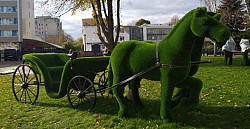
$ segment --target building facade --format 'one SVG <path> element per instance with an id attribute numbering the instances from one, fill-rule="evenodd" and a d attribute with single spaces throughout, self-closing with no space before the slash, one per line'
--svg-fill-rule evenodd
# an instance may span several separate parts
<path id="1" fill-rule="evenodd" d="M 119 42 L 133 40 L 142 41 L 149 40 L 157 42 L 161 41 L 170 31 L 173 27 L 166 24 L 145 24 L 141 26 L 121 26 L 120 31 L 118 44 Z M 93 48 L 99 45 L 100 49 L 100 51 L 106 51 L 106 47 L 102 44 L 97 34 L 97 30 L 95 22 L 93 19 L 84 19 L 82 20 L 83 26 L 83 32 L 82 30 L 83 37 L 84 51 L 93 51 Z M 116 32 L 116 28 L 114 31 L 114 35 Z"/>
<path id="2" fill-rule="evenodd" d="M 0 50 L 9 49 L 15 49 L 20 50 L 21 48 L 21 44 L 24 38 L 28 39 L 32 39 L 34 36 L 34 0 L 0 0 Z"/>
<path id="3" fill-rule="evenodd" d="M 58 36 L 63 32 L 62 29 L 62 22 L 61 24 L 60 19 L 51 17 L 52 16 L 37 16 L 35 19 L 35 36 L 39 37 L 40 38 L 44 41 L 46 41 L 47 38 L 51 35 L 58 35 Z"/>
<path id="4" fill-rule="evenodd" d="M 82 19 L 82 32 L 84 48 L 84 51 L 94 51 L 96 52 L 101 51 L 105 51 L 106 49 L 106 48 L 101 42 L 97 34 L 97 29 L 95 21 L 92 19 Z M 129 39 L 129 28 L 125 27 L 121 27 L 119 35 L 118 43 L 124 41 L 128 41 Z M 116 29 L 114 29 L 114 33 L 116 33 Z"/>

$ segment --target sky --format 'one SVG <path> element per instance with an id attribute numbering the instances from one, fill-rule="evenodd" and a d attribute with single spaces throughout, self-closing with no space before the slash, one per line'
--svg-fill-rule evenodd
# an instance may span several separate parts
<path id="1" fill-rule="evenodd" d="M 202 5 L 199 0 L 121 0 L 121 24 L 123 25 L 127 25 L 136 21 L 137 21 L 142 18 L 148 20 L 153 24 L 161 24 L 168 23 L 173 16 L 176 15 L 180 18 L 186 14 L 189 11 L 197 7 L 202 6 Z M 61 16 L 60 19 L 62 23 L 62 27 L 65 32 L 69 34 L 75 39 L 82 36 L 82 26 L 81 19 L 90 18 L 92 18 L 91 11 L 77 11 L 75 15 L 71 15 L 71 11 Z M 35 10 L 35 15 L 41 15 L 41 11 L 39 14 Z"/>

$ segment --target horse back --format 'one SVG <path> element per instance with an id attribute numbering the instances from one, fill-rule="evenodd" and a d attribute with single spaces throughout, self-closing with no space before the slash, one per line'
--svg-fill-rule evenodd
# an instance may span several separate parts
<path id="1" fill-rule="evenodd" d="M 135 74 L 144 70 L 156 64 L 155 47 L 156 43 L 151 42 L 137 41 L 131 40 L 133 41 L 126 41 L 121 43 L 116 46 L 111 55 L 111 56 L 110 60 L 112 65 L 112 69 L 114 70 L 114 68 L 118 70 L 120 69 L 127 70 L 131 73 L 129 74 Z M 113 71 L 114 73 L 116 72 L 114 71 Z M 118 68 L 115 67 L 120 67 Z"/>

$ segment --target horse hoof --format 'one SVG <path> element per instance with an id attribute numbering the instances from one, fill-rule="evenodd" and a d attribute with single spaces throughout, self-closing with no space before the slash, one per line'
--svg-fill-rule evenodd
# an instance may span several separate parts
<path id="1" fill-rule="evenodd" d="M 128 117 L 128 112 L 125 110 L 119 110 L 118 112 L 118 116 L 121 117 Z"/>
<path id="2" fill-rule="evenodd" d="M 172 118 L 170 117 L 166 118 L 160 118 L 162 119 L 164 123 L 171 123 L 172 122 Z"/>
<path id="3" fill-rule="evenodd" d="M 179 106 L 182 108 L 189 109 L 187 110 L 194 109 L 198 104 L 198 102 L 196 102 L 193 100 L 186 98 L 182 98 L 180 101 Z"/>

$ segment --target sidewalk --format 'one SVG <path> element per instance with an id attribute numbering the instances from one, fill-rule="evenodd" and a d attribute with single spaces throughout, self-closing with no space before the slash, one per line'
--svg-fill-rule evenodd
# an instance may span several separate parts
<path id="1" fill-rule="evenodd" d="M 0 61 L 0 75 L 9 74 L 11 74 L 15 71 L 16 67 L 20 65 L 21 63 L 22 65 L 22 61 Z"/>

